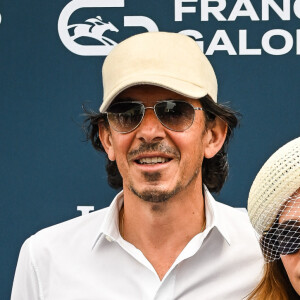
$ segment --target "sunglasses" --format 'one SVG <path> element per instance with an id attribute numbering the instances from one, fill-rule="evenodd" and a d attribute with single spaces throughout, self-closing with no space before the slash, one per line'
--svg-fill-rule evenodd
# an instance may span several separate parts
<path id="1" fill-rule="evenodd" d="M 163 126 L 173 131 L 181 132 L 186 130 L 193 124 L 195 116 L 195 110 L 203 110 L 203 107 L 195 107 L 187 102 L 179 100 L 164 100 L 158 102 L 152 107 L 145 106 L 143 103 L 133 101 L 123 102 L 118 102 L 110 106 L 106 112 L 109 124 L 116 131 L 122 133 L 128 133 L 136 129 L 141 123 L 144 117 L 146 109 L 153 109 L 157 118 Z"/>
<path id="2" fill-rule="evenodd" d="M 278 234 L 278 239 L 277 237 L 278 245 L 278 250 L 282 255 L 293 254 L 299 251 L 300 249 L 300 229 L 299 224 L 294 224 L 295 222 L 299 223 L 296 221 L 292 220 L 284 224 L 279 225 L 278 230 L 277 228 Z"/>
<path id="3" fill-rule="evenodd" d="M 268 237 L 268 241 L 266 243 L 274 245 L 277 253 L 283 255 L 294 254 L 300 250 L 300 226 L 299 221 L 295 220 L 290 220 L 281 224 L 276 228 L 270 229 L 267 233 Z"/>

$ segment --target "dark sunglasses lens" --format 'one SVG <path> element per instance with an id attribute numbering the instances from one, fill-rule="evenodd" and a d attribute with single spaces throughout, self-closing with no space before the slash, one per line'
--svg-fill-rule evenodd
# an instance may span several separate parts
<path id="1" fill-rule="evenodd" d="M 300 227 L 290 226 L 288 226 L 288 225 L 281 229 L 277 239 L 279 247 L 278 246 L 278 251 L 283 255 L 291 254 L 295 253 L 300 250 Z"/>
<path id="2" fill-rule="evenodd" d="M 160 102 L 155 105 L 155 111 L 157 116 L 163 125 L 172 130 L 177 131 L 183 131 L 187 129 L 192 125 L 194 118 L 194 108 L 189 104 L 187 102 L 170 100 L 171 101 L 166 101 Z"/>
<path id="3" fill-rule="evenodd" d="M 107 115 L 109 123 L 116 131 L 125 133 L 131 131 L 137 127 L 141 121 L 143 117 L 143 107 L 140 103 L 136 103 L 120 102 L 122 103 L 117 103 L 110 106 L 107 112 Z"/>

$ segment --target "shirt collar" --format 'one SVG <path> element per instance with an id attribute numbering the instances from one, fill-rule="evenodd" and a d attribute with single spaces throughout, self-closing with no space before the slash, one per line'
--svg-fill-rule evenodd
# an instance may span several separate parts
<path id="1" fill-rule="evenodd" d="M 123 204 L 123 190 L 121 192 L 117 194 L 108 208 L 99 232 L 98 233 L 93 243 L 92 249 L 94 249 L 96 245 L 101 244 L 104 237 L 110 241 L 115 241 L 121 238 L 119 230 L 119 212 Z M 219 207 L 216 201 L 211 194 L 204 184 L 205 209 L 206 219 L 206 229 L 209 231 L 215 227 L 230 245 L 230 238 L 227 229 L 228 220 L 222 219 L 222 213 L 219 212 Z"/>
<path id="2" fill-rule="evenodd" d="M 211 230 L 212 228 L 216 228 L 224 238 L 229 245 L 230 245 L 230 236 L 228 230 L 228 222 L 231 222 L 225 218 L 224 218 L 217 201 L 215 200 L 211 194 L 206 186 L 204 184 L 205 209 L 206 221 L 206 229 Z"/>
<path id="3" fill-rule="evenodd" d="M 116 240 L 120 238 L 119 225 L 119 212 L 123 204 L 123 191 L 121 191 L 121 192 L 117 194 L 108 208 L 102 224 L 98 233 L 95 240 L 94 239 L 92 249 L 94 249 L 96 245 L 101 244 L 101 243 L 104 237 L 105 238 L 110 241 L 112 241 Z"/>

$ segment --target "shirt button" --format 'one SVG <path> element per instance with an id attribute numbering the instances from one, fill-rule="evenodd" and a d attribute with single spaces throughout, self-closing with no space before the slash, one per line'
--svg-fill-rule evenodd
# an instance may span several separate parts
<path id="1" fill-rule="evenodd" d="M 112 238 L 107 235 L 106 236 L 107 241 L 112 242 Z"/>

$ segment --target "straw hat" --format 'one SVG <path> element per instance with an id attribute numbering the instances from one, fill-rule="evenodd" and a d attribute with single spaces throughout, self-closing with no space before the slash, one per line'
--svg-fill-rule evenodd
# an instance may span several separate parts
<path id="1" fill-rule="evenodd" d="M 248 211 L 251 222 L 256 231 L 261 235 L 266 230 L 270 228 L 278 213 L 281 206 L 300 186 L 300 137 L 299 137 L 286 144 L 275 152 L 267 161 L 263 166 L 257 175 L 251 187 L 248 200 Z"/>
<path id="2" fill-rule="evenodd" d="M 183 34 L 163 32 L 148 32 L 133 36 L 125 40 L 116 46 L 105 59 L 102 70 L 103 78 L 103 89 L 104 93 L 103 102 L 100 108 L 100 112 L 105 112 L 116 96 L 124 90 L 132 86 L 144 84 L 148 84 L 162 87 L 178 93 L 184 96 L 196 99 L 209 95 L 217 103 L 217 80 L 213 69 L 209 61 L 200 49 L 199 45 L 191 38 Z"/>

